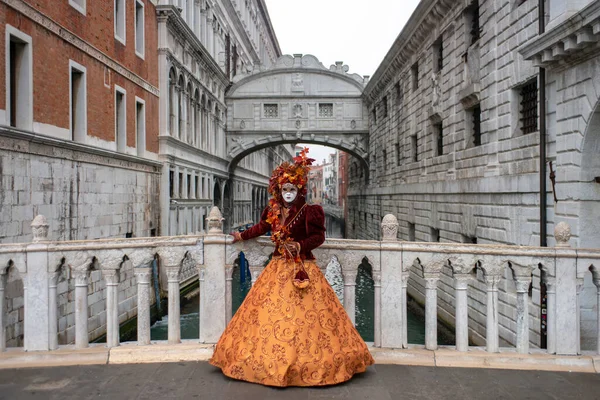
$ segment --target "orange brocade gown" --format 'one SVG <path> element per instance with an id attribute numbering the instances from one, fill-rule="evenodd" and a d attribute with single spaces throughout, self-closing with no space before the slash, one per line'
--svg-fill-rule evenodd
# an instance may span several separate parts
<path id="1" fill-rule="evenodd" d="M 224 374 L 232 378 L 272 386 L 316 386 L 337 384 L 348 380 L 356 373 L 364 372 L 374 361 L 365 343 L 353 325 L 335 293 L 318 267 L 313 260 L 305 260 L 304 265 L 310 279 L 310 285 L 304 289 L 297 289 L 292 282 L 294 266 L 281 257 L 273 257 L 255 283 L 218 342 L 210 363 L 221 368 Z"/>

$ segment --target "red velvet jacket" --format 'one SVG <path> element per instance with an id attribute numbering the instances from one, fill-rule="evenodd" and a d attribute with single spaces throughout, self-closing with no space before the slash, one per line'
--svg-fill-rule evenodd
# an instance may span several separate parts
<path id="1" fill-rule="evenodd" d="M 285 222 L 285 226 L 289 224 L 291 237 L 292 239 L 300 244 L 300 254 L 302 259 L 315 259 L 311 251 L 321 245 L 325 239 L 324 212 L 320 205 L 307 205 L 303 209 L 302 207 L 305 203 L 305 198 L 298 196 L 297 200 L 293 203 L 290 209 L 289 215 Z M 268 211 L 268 206 L 262 213 L 260 222 L 247 230 L 241 233 L 242 239 L 247 240 L 263 235 L 271 229 L 270 224 L 266 222 Z M 274 255 L 279 254 L 276 249 Z"/>

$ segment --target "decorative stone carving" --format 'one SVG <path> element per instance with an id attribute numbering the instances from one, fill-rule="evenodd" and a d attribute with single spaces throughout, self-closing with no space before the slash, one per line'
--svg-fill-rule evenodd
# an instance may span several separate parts
<path id="1" fill-rule="evenodd" d="M 158 249 L 158 253 L 163 263 L 167 267 L 174 267 L 181 268 L 181 264 L 186 254 L 186 249 L 181 247 L 175 246 L 165 246 Z"/>
<path id="2" fill-rule="evenodd" d="M 381 226 L 382 236 L 384 241 L 396 241 L 397 239 L 398 227 L 399 225 L 396 217 L 392 214 L 386 214 L 383 219 Z"/>
<path id="3" fill-rule="evenodd" d="M 295 104 L 293 107 L 292 112 L 293 118 L 302 118 L 303 116 L 303 108 L 301 104 Z"/>
<path id="4" fill-rule="evenodd" d="M 244 120 L 243 119 L 240 123 L 240 129 L 244 129 L 246 128 L 246 124 Z"/>
<path id="5" fill-rule="evenodd" d="M 300 73 L 295 73 L 292 78 L 292 91 L 295 92 L 302 92 L 304 91 L 303 80 L 303 75 Z"/>
<path id="6" fill-rule="evenodd" d="M 298 129 L 302 128 L 301 127 L 301 122 L 300 120 L 296 120 L 295 123 L 295 127 Z"/>
<path id="7" fill-rule="evenodd" d="M 47 241 L 48 237 L 49 225 L 45 216 L 41 215 L 37 215 L 31 224 L 33 238 L 33 242 L 38 242 Z"/>
<path id="8" fill-rule="evenodd" d="M 571 236 L 571 227 L 564 221 L 559 223 L 555 226 L 554 233 L 555 238 L 557 247 L 569 247 L 569 243 Z"/>
<path id="9" fill-rule="evenodd" d="M 224 219 L 218 207 L 214 206 L 211 210 L 207 219 L 206 219 L 208 224 L 209 230 L 209 234 L 218 234 L 223 233 L 223 223 Z"/>
<path id="10" fill-rule="evenodd" d="M 166 269 L 167 278 L 168 282 L 175 282 L 179 283 L 180 271 L 181 270 L 180 266 L 167 266 Z"/>
<path id="11" fill-rule="evenodd" d="M 134 273 L 136 277 L 137 283 L 142 284 L 150 284 L 152 273 L 151 269 L 148 267 L 138 267 L 134 268 Z"/>
<path id="12" fill-rule="evenodd" d="M 356 129 L 357 125 L 356 120 L 351 120 L 351 121 L 350 125 L 351 129 Z"/>

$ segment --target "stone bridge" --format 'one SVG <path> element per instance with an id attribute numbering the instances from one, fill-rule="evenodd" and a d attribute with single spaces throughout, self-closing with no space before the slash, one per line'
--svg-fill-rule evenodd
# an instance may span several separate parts
<path id="1" fill-rule="evenodd" d="M 268 147 L 286 144 L 305 143 L 317 144 L 335 148 L 347 152 L 358 159 L 368 174 L 368 113 L 362 99 L 362 93 L 368 79 L 355 74 L 349 74 L 347 65 L 337 62 L 328 69 L 312 55 L 295 54 L 282 56 L 271 69 L 257 69 L 249 74 L 236 76 L 226 96 L 227 113 L 227 154 L 231 159 L 228 171 L 232 172 L 241 159 L 252 152 Z"/>

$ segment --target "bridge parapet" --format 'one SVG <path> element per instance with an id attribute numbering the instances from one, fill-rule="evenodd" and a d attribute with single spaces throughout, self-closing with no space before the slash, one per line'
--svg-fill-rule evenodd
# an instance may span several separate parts
<path id="1" fill-rule="evenodd" d="M 335 256 L 340 263 L 344 282 L 344 306 L 353 322 L 355 317 L 356 281 L 359 265 L 368 261 L 374 285 L 374 327 L 376 347 L 403 348 L 408 347 L 407 316 L 407 296 L 420 294 L 425 302 L 426 324 L 426 349 L 437 349 L 437 317 L 452 311 L 455 321 L 457 351 L 468 351 L 470 340 L 482 339 L 488 352 L 499 352 L 500 339 L 513 344 L 519 353 L 528 353 L 531 347 L 539 346 L 534 340 L 540 329 L 528 322 L 536 317 L 534 300 L 530 299 L 532 278 L 547 286 L 547 308 L 539 316 L 547 326 L 547 351 L 551 354 L 580 354 L 579 297 L 584 274 L 591 270 L 594 282 L 600 291 L 600 250 L 570 248 L 568 230 L 564 225 L 557 226 L 556 236 L 560 246 L 550 248 L 442 243 L 414 243 L 397 241 L 397 220 L 388 214 L 382 222 L 383 241 L 336 239 L 328 239 L 314 253 L 323 271 Z M 197 236 L 55 242 L 44 236 L 36 238 L 34 243 L 0 245 L 0 326 L 6 325 L 4 288 L 8 271 L 15 267 L 25 288 L 24 331 L 24 350 L 52 350 L 58 347 L 57 277 L 69 271 L 75 282 L 74 296 L 76 348 L 88 347 L 89 323 L 98 315 L 89 315 L 97 309 L 86 304 L 96 291 L 105 290 L 107 347 L 118 346 L 119 293 L 133 282 L 138 312 L 138 345 L 149 345 L 150 263 L 156 258 L 166 271 L 169 287 L 169 343 L 179 343 L 179 286 L 183 265 L 191 263 L 196 268 L 194 278 L 200 281 L 200 342 L 215 343 L 231 317 L 232 267 L 241 250 L 246 254 L 255 282 L 274 247 L 268 237 L 234 244 L 220 229 L 220 214 L 211 212 L 213 228 L 208 235 Z M 468 328 L 477 315 L 483 318 L 483 331 Z M 2 328 L 0 335 L 0 349 L 4 350 L 6 339 Z M 96 274 L 101 281 L 89 284 L 90 274 Z"/>

